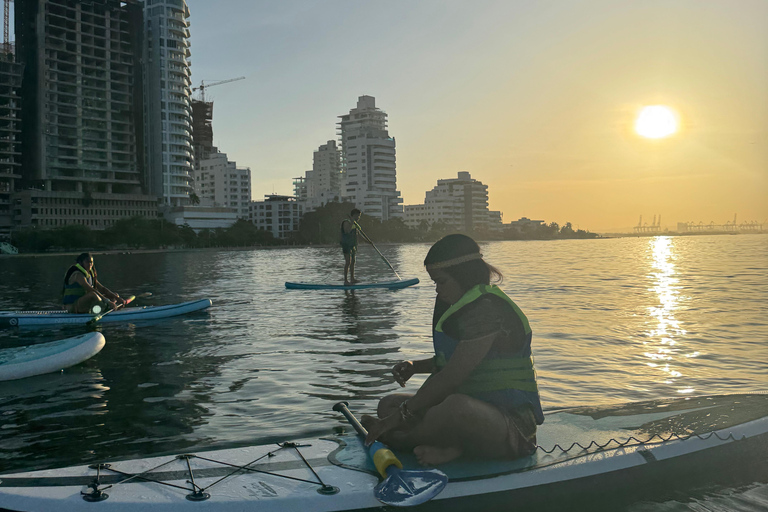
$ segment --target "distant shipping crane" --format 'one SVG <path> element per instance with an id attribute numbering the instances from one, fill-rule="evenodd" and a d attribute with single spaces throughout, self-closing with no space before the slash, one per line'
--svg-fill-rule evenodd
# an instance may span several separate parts
<path id="1" fill-rule="evenodd" d="M 201 101 L 205 103 L 205 90 L 211 87 L 236 81 L 241 80 L 247 78 L 243 76 L 206 84 L 204 80 L 201 82 L 200 86 L 193 88 L 192 91 L 200 90 Z"/>

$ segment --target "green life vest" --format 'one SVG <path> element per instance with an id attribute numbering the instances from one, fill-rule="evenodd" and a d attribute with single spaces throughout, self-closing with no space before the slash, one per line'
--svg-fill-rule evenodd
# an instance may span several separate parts
<path id="1" fill-rule="evenodd" d="M 525 343 L 523 349 L 512 356 L 489 355 L 475 367 L 469 376 L 456 391 L 470 396 L 488 392 L 506 390 L 515 390 L 536 395 L 529 398 L 538 404 L 538 390 L 531 348 L 532 333 L 528 320 L 516 304 L 502 291 L 496 285 L 477 285 L 465 293 L 459 301 L 451 306 L 442 316 L 436 324 L 433 335 L 433 342 L 435 350 L 435 365 L 438 372 L 446 365 L 458 345 L 459 341 L 452 338 L 443 331 L 443 326 L 448 319 L 464 307 L 486 294 L 492 294 L 503 299 L 523 324 L 525 333 Z"/>
<path id="2" fill-rule="evenodd" d="M 85 269 L 80 264 L 76 264 L 68 270 L 65 276 L 63 291 L 63 304 L 74 304 L 78 299 L 86 294 L 86 289 L 76 281 L 70 285 L 68 282 L 72 274 L 77 271 L 81 272 L 85 277 L 89 285 L 93 286 L 94 282 L 94 275 Z"/>

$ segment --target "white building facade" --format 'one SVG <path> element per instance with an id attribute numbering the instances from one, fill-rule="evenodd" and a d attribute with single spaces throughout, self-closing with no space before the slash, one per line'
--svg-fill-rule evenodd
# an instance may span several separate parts
<path id="1" fill-rule="evenodd" d="M 251 168 L 238 168 L 235 162 L 228 160 L 226 153 L 217 152 L 209 154 L 209 158 L 198 161 L 194 175 L 195 190 L 203 205 L 218 207 L 232 208 L 236 210 L 238 218 L 248 219 L 249 215 L 251 199 Z"/>
<path id="2" fill-rule="evenodd" d="M 161 198 L 161 204 L 168 206 L 181 206 L 189 203 L 189 196 L 192 191 L 193 148 L 192 144 L 191 87 L 189 28 L 189 10 L 184 0 L 143 0 L 145 16 L 145 47 L 144 51 L 145 79 L 144 95 L 145 115 L 146 160 L 150 178 L 150 192 Z"/>
<path id="3" fill-rule="evenodd" d="M 294 231 L 298 230 L 301 217 L 303 213 L 302 205 L 293 196 L 273 195 L 266 195 L 264 201 L 253 201 L 250 206 L 249 220 L 259 229 L 272 232 L 273 236 L 280 239 L 286 239 Z"/>
<path id="4" fill-rule="evenodd" d="M 332 201 L 338 201 L 342 198 L 341 189 L 341 152 L 338 148 L 335 141 L 330 140 L 315 151 L 313 157 L 313 167 L 311 171 L 306 171 L 304 179 L 301 183 L 301 188 L 294 188 L 297 199 L 303 203 L 304 211 L 312 211 Z"/>
<path id="5" fill-rule="evenodd" d="M 204 229 L 223 229 L 231 227 L 237 221 L 238 216 L 235 210 L 231 208 L 205 207 L 203 206 L 179 206 L 168 208 L 164 215 L 164 219 L 179 226 L 188 225 L 197 233 Z"/>
<path id="6" fill-rule="evenodd" d="M 411 227 L 418 227 L 425 221 L 430 225 L 438 222 L 445 223 L 458 229 L 469 231 L 501 228 L 501 212 L 491 212 L 488 208 L 488 186 L 477 180 L 472 178 L 469 172 L 460 171 L 456 178 L 438 180 L 437 185 L 431 191 L 427 191 L 424 204 L 405 206 L 405 224 Z"/>
<path id="7" fill-rule="evenodd" d="M 403 210 L 401 194 L 397 189 L 396 178 L 396 148 L 395 139 L 389 136 L 387 129 L 387 114 L 375 106 L 375 98 L 370 96 L 362 96 L 358 98 L 357 106 L 346 115 L 340 116 L 338 132 L 341 144 L 342 200 L 351 202 L 367 216 L 375 217 L 382 221 L 403 217 Z"/>

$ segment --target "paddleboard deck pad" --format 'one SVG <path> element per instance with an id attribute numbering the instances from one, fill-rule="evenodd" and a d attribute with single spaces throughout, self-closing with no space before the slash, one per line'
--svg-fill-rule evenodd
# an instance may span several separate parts
<path id="1" fill-rule="evenodd" d="M 738 470 L 758 459 L 764 463 L 768 442 L 768 395 L 735 395 L 654 401 L 607 407 L 585 407 L 549 412 L 538 434 L 539 447 L 532 456 L 512 461 L 457 461 L 439 466 L 451 479 L 443 492 L 417 509 L 438 511 L 507 508 L 530 501 L 546 502 L 554 495 L 573 497 L 579 493 L 603 493 L 610 488 L 625 490 L 630 487 L 647 491 L 648 482 L 678 478 L 682 473 L 701 477 L 702 472 L 719 473 Z M 102 462 L 84 466 L 0 475 L 0 508 L 15 511 L 63 512 L 84 510 L 125 511 L 169 511 L 199 509 L 210 511 L 339 511 L 381 509 L 372 492 L 379 479 L 358 436 L 343 434 L 294 442 L 134 460 Z M 416 466 L 409 455 L 397 453 L 406 468 Z"/>
<path id="2" fill-rule="evenodd" d="M 185 302 L 177 304 L 161 306 L 127 307 L 110 312 L 104 314 L 98 322 L 103 323 L 132 322 L 132 321 L 149 320 L 173 317 L 208 308 L 213 304 L 210 299 L 200 299 L 200 300 Z M 14 327 L 57 325 L 85 325 L 98 315 L 86 314 L 75 314 L 64 311 L 10 311 L 8 312 L 0 312 L 0 326 L 7 325 Z"/>
<path id="3" fill-rule="evenodd" d="M 0 381 L 9 381 L 58 371 L 78 364 L 97 354 L 105 346 L 105 340 L 103 334 L 96 332 L 92 332 L 83 335 L 46 343 L 4 349 L 0 349 Z"/>
<path id="4" fill-rule="evenodd" d="M 390 281 L 370 283 L 359 282 L 351 285 L 323 283 L 287 282 L 285 284 L 286 289 L 311 289 L 315 290 L 330 289 L 351 290 L 370 289 L 374 288 L 397 289 L 409 287 L 419 283 L 418 277 L 413 279 L 394 281 Z"/>

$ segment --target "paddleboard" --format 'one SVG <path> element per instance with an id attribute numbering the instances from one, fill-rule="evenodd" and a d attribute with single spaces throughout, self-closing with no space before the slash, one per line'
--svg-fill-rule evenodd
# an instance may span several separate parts
<path id="1" fill-rule="evenodd" d="M 162 306 L 126 307 L 104 315 L 98 323 L 110 323 L 157 319 L 173 317 L 208 308 L 213 304 L 209 298 L 177 304 Z M 75 314 L 59 310 L 57 311 L 16 311 L 0 312 L 0 325 L 19 326 L 74 325 L 85 325 L 97 315 L 89 314 Z"/>
<path id="2" fill-rule="evenodd" d="M 357 283 L 350 285 L 323 283 L 289 282 L 284 283 L 287 289 L 311 289 L 315 290 L 328 289 L 353 290 L 377 288 L 396 289 L 412 286 L 419 283 L 419 278 L 395 281 L 390 281 L 370 283 Z"/>
<path id="3" fill-rule="evenodd" d="M 663 400 L 602 407 L 582 407 L 549 412 L 538 433 L 539 446 L 532 456 L 512 461 L 480 461 L 458 460 L 438 467 L 450 477 L 446 489 L 418 510 L 504 510 L 532 503 L 551 503 L 557 496 L 569 501 L 585 495 L 592 499 L 610 493 L 647 492 L 668 481 L 679 487 L 681 479 L 693 478 L 698 486 L 709 478 L 738 473 L 765 463 L 768 446 L 768 394 L 720 396 Z M 350 433 L 283 443 L 123 461 L 94 461 L 92 465 L 0 475 L 0 507 L 13 511 L 62 512 L 87 510 L 104 511 L 304 511 L 322 512 L 381 509 L 372 491 L 380 481 L 358 436 Z M 416 467 L 412 455 L 397 453 L 405 468 Z"/>
<path id="4" fill-rule="evenodd" d="M 56 341 L 14 348 L 0 349 L 0 381 L 14 380 L 58 371 L 83 362 L 98 353 L 105 344 L 104 336 L 97 332 L 92 332 L 83 335 Z"/>

